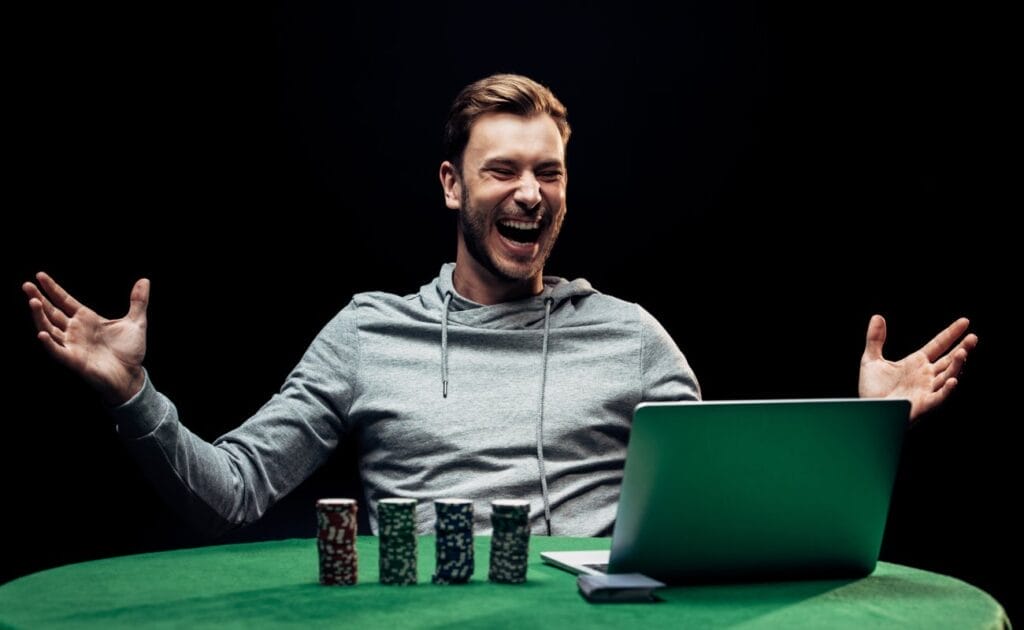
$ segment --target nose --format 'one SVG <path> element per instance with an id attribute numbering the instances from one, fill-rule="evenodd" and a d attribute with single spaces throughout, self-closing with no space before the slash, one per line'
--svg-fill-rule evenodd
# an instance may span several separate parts
<path id="1" fill-rule="evenodd" d="M 514 199 L 518 205 L 527 210 L 532 210 L 539 206 L 541 200 L 540 187 L 538 181 L 532 172 L 527 171 L 522 174 L 519 181 L 519 185 L 515 192 Z"/>

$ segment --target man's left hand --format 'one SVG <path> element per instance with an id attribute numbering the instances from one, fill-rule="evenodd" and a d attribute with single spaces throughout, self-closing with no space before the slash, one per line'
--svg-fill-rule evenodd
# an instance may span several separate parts
<path id="1" fill-rule="evenodd" d="M 886 322 L 882 316 L 874 315 L 869 322 L 865 349 L 861 360 L 858 391 L 862 398 L 905 398 L 911 401 L 910 421 L 914 420 L 941 403 L 952 391 L 958 382 L 958 377 L 970 351 L 974 349 L 979 341 L 974 333 L 963 336 L 969 325 L 968 319 L 960 318 L 936 336 L 921 348 L 898 361 L 888 361 L 881 355 L 886 336 Z"/>

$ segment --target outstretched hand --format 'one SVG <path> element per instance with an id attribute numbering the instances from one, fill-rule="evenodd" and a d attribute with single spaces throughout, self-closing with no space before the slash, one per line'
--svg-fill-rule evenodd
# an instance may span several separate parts
<path id="1" fill-rule="evenodd" d="M 37 337 L 53 357 L 77 373 L 98 390 L 109 404 L 116 405 L 127 401 L 141 389 L 144 383 L 142 364 L 146 349 L 147 308 L 151 286 L 146 278 L 136 281 L 130 296 L 130 309 L 125 317 L 113 320 L 106 319 L 82 304 L 69 294 L 47 274 L 41 272 L 36 275 L 39 286 L 27 281 L 22 287 L 29 298 L 29 306 L 38 331 Z"/>
<path id="2" fill-rule="evenodd" d="M 958 376 L 970 351 L 976 347 L 979 338 L 973 333 L 963 337 L 970 323 L 966 318 L 958 319 L 921 348 L 898 361 L 888 361 L 881 355 L 886 336 L 886 322 L 882 316 L 874 315 L 869 322 L 865 349 L 860 363 L 859 392 L 860 397 L 891 398 L 905 398 L 911 401 L 910 419 L 914 420 L 946 399 L 958 382 Z"/>

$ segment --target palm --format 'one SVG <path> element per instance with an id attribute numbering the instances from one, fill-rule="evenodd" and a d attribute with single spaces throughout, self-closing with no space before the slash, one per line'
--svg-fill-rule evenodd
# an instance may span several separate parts
<path id="1" fill-rule="evenodd" d="M 105 319 L 87 307 L 83 307 L 68 320 L 64 343 L 67 354 L 66 364 L 95 385 L 109 381 L 125 371 L 142 365 L 146 347 L 146 335 L 144 327 L 138 322 L 127 317 L 115 320 Z"/>
<path id="2" fill-rule="evenodd" d="M 149 282 L 144 279 L 138 281 L 132 290 L 130 310 L 124 318 L 108 320 L 80 303 L 45 273 L 36 276 L 40 284 L 25 283 L 22 288 L 30 298 L 29 303 L 38 332 L 37 336 L 53 357 L 80 375 L 95 388 L 112 404 L 123 402 L 137 392 L 143 380 L 142 364 L 145 354 Z"/>
<path id="3" fill-rule="evenodd" d="M 869 324 L 866 344 L 860 368 L 859 393 L 861 397 L 894 398 L 905 398 L 911 401 L 911 419 L 915 419 L 941 403 L 957 384 L 957 377 L 970 351 L 977 345 L 977 337 L 972 334 L 966 336 L 951 350 L 952 345 L 965 333 L 969 322 L 965 319 L 957 320 L 920 349 L 897 361 L 890 361 L 881 356 L 886 334 L 885 320 L 876 314 Z"/>
<path id="4" fill-rule="evenodd" d="M 861 365 L 861 379 L 864 384 L 861 393 L 862 397 L 894 397 L 910 399 L 912 405 L 912 416 L 915 409 L 919 409 L 924 405 L 927 394 L 931 392 L 931 380 L 927 375 L 927 359 L 922 352 L 918 351 L 897 362 L 880 359 L 866 362 Z"/>

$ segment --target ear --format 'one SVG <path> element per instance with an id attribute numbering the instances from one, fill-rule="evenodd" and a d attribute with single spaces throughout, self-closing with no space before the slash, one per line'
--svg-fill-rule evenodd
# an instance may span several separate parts
<path id="1" fill-rule="evenodd" d="M 449 161 L 445 161 L 441 163 L 439 175 L 444 194 L 446 207 L 453 210 L 459 210 L 461 205 L 462 184 L 456 167 Z"/>

